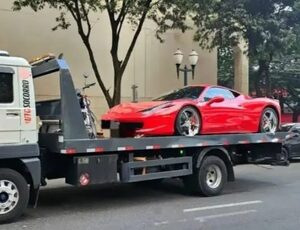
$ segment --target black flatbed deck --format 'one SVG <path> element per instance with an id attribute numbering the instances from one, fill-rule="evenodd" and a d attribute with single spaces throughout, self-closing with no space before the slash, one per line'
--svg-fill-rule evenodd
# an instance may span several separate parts
<path id="1" fill-rule="evenodd" d="M 59 134 L 48 134 L 40 135 L 40 145 L 52 152 L 64 154 L 70 154 L 98 152 L 118 152 L 139 151 L 157 149 L 176 149 L 200 147 L 219 146 L 246 145 L 250 145 L 252 144 L 259 145 L 271 143 L 276 143 L 281 144 L 285 134 L 281 133 L 277 134 L 252 133 L 250 134 L 231 134 L 209 135 L 202 135 L 191 137 L 175 136 L 153 137 L 131 138 L 114 138 L 92 139 L 65 139 L 63 135 Z"/>

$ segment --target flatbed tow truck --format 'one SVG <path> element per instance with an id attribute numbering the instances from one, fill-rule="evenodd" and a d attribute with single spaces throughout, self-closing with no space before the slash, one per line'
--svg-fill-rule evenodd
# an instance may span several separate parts
<path id="1" fill-rule="evenodd" d="M 2 52 L 0 56 L 0 223 L 16 220 L 29 206 L 36 207 L 40 186 L 46 186 L 46 180 L 64 178 L 66 183 L 76 186 L 86 186 L 95 184 L 114 183 L 126 183 L 146 181 L 156 181 L 166 178 L 181 178 L 187 190 L 191 193 L 201 194 L 205 196 L 213 196 L 221 193 L 227 181 L 234 181 L 234 165 L 243 164 L 258 164 L 289 165 L 286 156 L 281 152 L 283 135 L 258 133 L 245 134 L 203 135 L 192 137 L 177 136 L 161 137 L 125 138 L 90 138 L 87 131 L 68 65 L 64 59 L 48 58 L 31 66 L 24 58 L 13 57 Z M 46 76 L 52 77 L 54 73 L 59 74 L 60 90 L 60 99 L 35 102 L 33 79 Z M 36 124 L 39 117 L 40 125 Z"/>

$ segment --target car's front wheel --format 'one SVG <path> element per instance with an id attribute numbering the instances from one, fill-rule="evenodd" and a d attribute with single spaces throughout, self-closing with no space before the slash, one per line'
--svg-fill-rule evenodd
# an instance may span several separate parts
<path id="1" fill-rule="evenodd" d="M 264 108 L 261 118 L 260 123 L 260 127 L 259 131 L 262 133 L 275 133 L 278 127 L 279 121 L 278 115 L 277 115 L 276 111 L 272 108 L 266 108 L 265 110 Z"/>
<path id="2" fill-rule="evenodd" d="M 178 114 L 176 120 L 175 128 L 176 130 L 176 134 L 183 136 L 194 136 L 198 134 L 200 130 L 201 123 L 201 119 L 199 113 L 196 108 L 195 108 L 191 106 L 185 106 L 187 107 L 183 107 Z"/>

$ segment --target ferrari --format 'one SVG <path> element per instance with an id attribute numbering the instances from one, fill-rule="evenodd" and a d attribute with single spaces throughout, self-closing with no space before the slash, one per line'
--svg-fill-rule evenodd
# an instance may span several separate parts
<path id="1" fill-rule="evenodd" d="M 187 136 L 193 136 L 201 134 L 257 133 L 255 132 L 273 133 L 278 129 L 280 122 L 280 106 L 277 100 L 266 98 L 251 98 L 250 96 L 244 95 L 231 89 L 219 86 L 205 85 L 199 85 L 195 86 L 188 86 L 162 95 L 148 102 L 128 103 L 123 103 L 112 108 L 105 114 L 101 118 L 103 129 L 107 129 L 118 126 L 121 137 L 156 136 L 178 135 Z"/>

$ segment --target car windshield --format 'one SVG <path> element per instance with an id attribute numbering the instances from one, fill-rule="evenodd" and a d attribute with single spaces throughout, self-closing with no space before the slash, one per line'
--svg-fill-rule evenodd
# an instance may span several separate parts
<path id="1" fill-rule="evenodd" d="M 160 96 L 152 100 L 155 101 L 167 101 L 181 99 L 187 99 L 185 98 L 191 99 L 195 99 L 199 98 L 199 97 L 202 92 L 204 88 L 205 87 L 189 86 L 191 87 L 187 87 L 176 90 Z"/>

